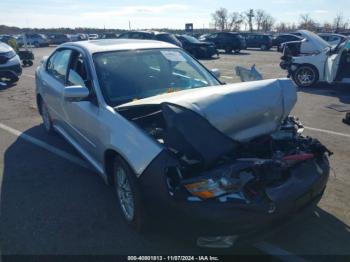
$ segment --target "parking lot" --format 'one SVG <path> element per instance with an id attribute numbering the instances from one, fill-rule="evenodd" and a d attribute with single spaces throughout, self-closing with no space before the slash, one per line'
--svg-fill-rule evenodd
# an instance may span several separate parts
<path id="1" fill-rule="evenodd" d="M 43 56 L 49 55 L 53 47 L 34 49 L 35 62 L 32 67 L 24 68 L 20 81 L 14 86 L 0 89 L 0 134 L 1 250 L 1 254 L 203 254 L 207 254 L 209 250 L 202 250 L 176 236 L 172 236 L 159 232 L 140 236 L 126 227 L 116 207 L 117 201 L 111 188 L 106 186 L 103 181 L 65 140 L 56 135 L 47 135 L 41 125 L 41 118 L 37 112 L 35 97 L 35 70 Z M 323 84 L 315 88 L 298 90 L 298 101 L 293 114 L 299 117 L 306 127 L 305 133 L 322 141 L 334 154 L 331 159 L 333 171 L 325 194 L 315 213 L 306 213 L 268 235 L 253 247 L 234 248 L 230 250 L 213 250 L 212 253 L 257 254 L 272 253 L 295 255 L 310 260 L 321 260 L 308 255 L 350 254 L 350 127 L 342 123 L 345 114 L 325 107 L 331 104 L 350 104 L 350 86 L 332 86 Z M 228 83 L 239 82 L 238 77 L 234 75 L 234 67 L 238 65 L 248 67 L 256 64 L 258 70 L 266 78 L 286 77 L 286 72 L 279 68 L 280 54 L 275 51 L 246 50 L 239 54 L 221 54 L 219 59 L 204 60 L 200 61 L 210 69 L 217 68 L 221 70 L 221 81 Z M 165 221 L 171 227 L 176 227 L 176 221 Z"/>

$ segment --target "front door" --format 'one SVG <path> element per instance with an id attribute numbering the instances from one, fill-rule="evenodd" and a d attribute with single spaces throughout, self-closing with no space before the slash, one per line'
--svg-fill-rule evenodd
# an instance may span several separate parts
<path id="1" fill-rule="evenodd" d="M 102 134 L 102 126 L 100 123 L 100 112 L 99 105 L 96 98 L 88 68 L 87 61 L 83 54 L 77 51 L 73 51 L 70 63 L 68 69 L 67 86 L 84 86 L 88 88 L 90 92 L 90 96 L 86 101 L 74 102 L 66 101 L 62 98 L 62 106 L 69 129 L 69 134 L 89 156 L 93 158 L 92 160 L 99 161 L 99 157 L 102 149 L 102 146 L 99 138 Z"/>

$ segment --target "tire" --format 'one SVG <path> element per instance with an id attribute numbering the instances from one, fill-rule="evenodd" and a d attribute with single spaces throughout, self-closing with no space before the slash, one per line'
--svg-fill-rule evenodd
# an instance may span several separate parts
<path id="1" fill-rule="evenodd" d="M 267 45 L 263 44 L 260 46 L 260 49 L 263 51 L 269 50 L 268 49 Z"/>
<path id="2" fill-rule="evenodd" d="M 117 156 L 114 161 L 113 170 L 114 187 L 117 198 L 120 211 L 125 221 L 128 225 L 139 233 L 144 231 L 145 227 L 145 222 L 146 218 L 143 205 L 142 206 L 141 195 L 138 182 L 136 176 L 133 172 L 129 166 L 121 157 Z"/>
<path id="3" fill-rule="evenodd" d="M 225 48 L 225 53 L 227 54 L 231 54 L 232 52 L 232 48 L 228 47 Z"/>
<path id="4" fill-rule="evenodd" d="M 47 133 L 52 134 L 54 133 L 53 125 L 52 123 L 51 116 L 50 116 L 48 108 L 45 102 L 43 101 L 41 101 L 40 105 L 41 109 L 40 110 L 43 122 L 43 124 L 44 128 Z"/>
<path id="5" fill-rule="evenodd" d="M 302 87 L 312 87 L 318 82 L 319 78 L 319 74 L 317 70 L 317 69 L 312 66 L 308 65 L 302 65 L 298 67 L 298 69 L 292 74 L 293 80 L 297 86 Z"/>
<path id="6" fill-rule="evenodd" d="M 34 42 L 34 46 L 37 48 L 41 47 L 39 46 L 41 45 L 37 42 Z"/>
<path id="7" fill-rule="evenodd" d="M 239 49 L 238 49 L 234 50 L 235 55 L 236 54 L 239 54 L 241 50 Z"/>

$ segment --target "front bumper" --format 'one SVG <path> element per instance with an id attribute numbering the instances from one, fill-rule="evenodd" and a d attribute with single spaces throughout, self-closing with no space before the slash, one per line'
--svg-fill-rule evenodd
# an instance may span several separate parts
<path id="1" fill-rule="evenodd" d="M 299 165 L 294 169 L 292 174 L 286 182 L 278 187 L 266 189 L 266 194 L 270 200 L 252 201 L 245 201 L 237 199 L 231 199 L 224 202 L 214 199 L 202 201 L 200 200 L 178 200 L 169 195 L 165 185 L 166 181 L 156 181 L 157 173 L 164 177 L 159 168 L 165 167 L 167 160 L 165 156 L 161 156 L 153 162 L 141 177 L 142 188 L 144 188 L 145 198 L 148 206 L 152 213 L 150 217 L 155 218 L 159 217 L 163 221 L 167 221 L 177 228 L 181 227 L 187 235 L 192 234 L 199 236 L 238 235 L 243 236 L 253 232 L 276 226 L 278 222 L 289 218 L 300 213 L 305 208 L 311 208 L 315 207 L 323 195 L 328 179 L 330 170 L 328 160 L 320 162 L 315 160 L 310 160 Z M 272 204 L 275 208 L 270 208 Z"/>
<path id="2" fill-rule="evenodd" d="M 0 64 L 0 77 L 2 77 L 14 79 L 18 79 L 18 78 L 22 73 L 21 61 L 20 60 L 18 56 L 16 54 L 16 56 L 7 61 L 5 64 Z"/>

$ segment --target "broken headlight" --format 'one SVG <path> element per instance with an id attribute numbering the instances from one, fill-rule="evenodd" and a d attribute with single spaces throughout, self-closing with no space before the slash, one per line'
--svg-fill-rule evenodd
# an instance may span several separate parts
<path id="1" fill-rule="evenodd" d="M 214 198 L 230 193 L 237 191 L 240 189 L 240 185 L 235 183 L 234 181 L 224 176 L 220 178 L 214 178 L 202 179 L 198 181 L 192 183 L 186 184 L 183 186 L 193 195 L 199 197 L 202 199 L 209 199 Z"/>

